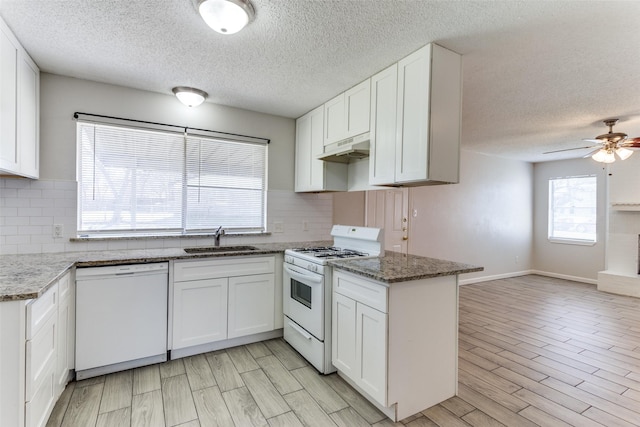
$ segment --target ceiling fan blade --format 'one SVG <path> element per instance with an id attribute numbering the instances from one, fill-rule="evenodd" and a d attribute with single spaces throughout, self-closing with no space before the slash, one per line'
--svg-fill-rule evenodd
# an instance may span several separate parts
<path id="1" fill-rule="evenodd" d="M 592 148 L 594 148 L 594 146 L 586 146 L 584 147 L 580 147 L 565 149 L 551 151 L 541 153 L 543 154 L 547 154 L 560 152 L 576 150 Z"/>
<path id="2" fill-rule="evenodd" d="M 589 142 L 601 144 L 603 143 L 603 140 L 595 139 L 582 139 L 582 141 L 587 142 Z"/>
<path id="3" fill-rule="evenodd" d="M 640 137 L 635 137 L 637 138 L 628 138 L 622 143 L 618 145 L 621 146 L 625 148 L 636 149 L 640 148 Z"/>

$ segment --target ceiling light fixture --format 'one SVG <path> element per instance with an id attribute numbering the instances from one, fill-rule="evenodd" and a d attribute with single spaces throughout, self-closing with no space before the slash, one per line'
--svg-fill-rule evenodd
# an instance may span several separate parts
<path id="1" fill-rule="evenodd" d="M 198 4 L 198 9 L 200 14 L 207 25 L 217 32 L 223 34 L 233 34 L 238 32 L 244 28 L 254 17 L 254 9 L 248 0 L 200 0 Z"/>
<path id="2" fill-rule="evenodd" d="M 188 87 L 175 87 L 171 90 L 181 102 L 186 105 L 190 107 L 194 107 L 198 106 L 204 102 L 208 95 L 207 93 L 199 89 Z"/>

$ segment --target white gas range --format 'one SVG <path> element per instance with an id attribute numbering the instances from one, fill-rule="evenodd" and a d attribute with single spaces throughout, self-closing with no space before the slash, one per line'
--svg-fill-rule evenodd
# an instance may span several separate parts
<path id="1" fill-rule="evenodd" d="M 383 256 L 383 234 L 381 229 L 377 228 L 339 225 L 334 225 L 330 234 L 334 237 L 334 245 L 329 247 L 314 247 L 287 249 L 284 257 L 283 286 L 284 333 L 284 339 L 312 364 L 320 373 L 327 374 L 336 371 L 331 362 L 331 338 L 332 268 L 326 264 L 329 260 Z"/>

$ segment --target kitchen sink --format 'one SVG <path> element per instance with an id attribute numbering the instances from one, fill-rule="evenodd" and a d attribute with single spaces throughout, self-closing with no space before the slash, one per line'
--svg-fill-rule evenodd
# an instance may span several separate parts
<path id="1" fill-rule="evenodd" d="M 216 246 L 212 247 L 198 247 L 184 248 L 185 253 L 211 253 L 228 252 L 232 252 L 251 251 L 258 250 L 258 248 L 253 246 Z"/>

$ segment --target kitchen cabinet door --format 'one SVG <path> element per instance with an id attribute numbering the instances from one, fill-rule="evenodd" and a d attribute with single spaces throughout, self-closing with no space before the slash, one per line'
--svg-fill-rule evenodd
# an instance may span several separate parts
<path id="1" fill-rule="evenodd" d="M 352 299 L 340 294 L 333 292 L 332 315 L 332 362 L 335 367 L 350 378 L 355 379 L 357 371 L 356 348 L 357 345 L 356 332 L 357 325 L 356 302 Z"/>
<path id="2" fill-rule="evenodd" d="M 40 297 L 29 303 L 26 316 L 27 328 L 25 347 L 25 384 L 24 403 L 25 425 L 29 427 L 34 426 L 44 426 L 52 410 L 57 398 L 57 378 L 56 371 L 57 353 L 59 349 L 57 332 L 58 328 L 58 322 L 59 296 L 58 283 L 56 283 Z"/>
<path id="3" fill-rule="evenodd" d="M 18 151 L 18 141 L 16 137 L 17 97 L 17 70 L 19 50 L 19 45 L 4 22 L 0 20 L 0 170 L 9 172 L 18 170 L 19 166 Z"/>
<path id="4" fill-rule="evenodd" d="M 369 131 L 370 127 L 370 79 L 368 79 L 346 91 L 344 96 L 346 117 L 345 118 L 346 133 L 345 138 L 355 136 Z"/>
<path id="5" fill-rule="evenodd" d="M 369 185 L 378 185 L 393 184 L 395 180 L 396 130 L 397 96 L 397 83 L 398 65 L 394 64 L 371 78 L 371 109 L 369 176 Z"/>
<path id="6" fill-rule="evenodd" d="M 395 178 L 396 182 L 420 180 L 425 178 L 427 171 L 429 136 L 428 130 L 429 124 L 429 92 L 431 51 L 428 45 L 398 62 L 397 136 L 397 141 L 395 157 Z"/>
<path id="7" fill-rule="evenodd" d="M 345 103 L 345 93 L 340 94 L 324 104 L 324 144 L 325 146 L 340 140 L 346 138 L 346 132 L 347 128 L 346 124 Z"/>
<path id="8" fill-rule="evenodd" d="M 234 277 L 229 277 L 228 294 L 228 339 L 274 330 L 275 281 L 274 274 L 257 275 Z"/>
<path id="9" fill-rule="evenodd" d="M 39 70 L 35 63 L 24 53 L 19 56 L 18 67 L 18 112 L 17 131 L 16 135 L 19 147 L 19 174 L 26 177 L 38 179 L 39 174 Z"/>
<path id="10" fill-rule="evenodd" d="M 324 120 L 324 106 L 320 106 L 296 120 L 295 180 L 295 192 L 342 191 L 347 190 L 347 165 L 322 161 L 316 158 L 324 152 L 324 140 L 323 136 Z"/>
<path id="11" fill-rule="evenodd" d="M 217 278 L 192 281 L 174 282 L 173 305 L 173 342 L 172 349 L 178 349 L 227 339 L 227 308 L 228 278 Z"/>
<path id="12" fill-rule="evenodd" d="M 0 173 L 6 173 L 33 178 L 38 178 L 39 172 L 39 70 L 2 19 L 0 17 Z"/>
<path id="13" fill-rule="evenodd" d="M 70 373 L 74 368 L 75 342 L 75 316 L 74 281 L 71 280 L 71 273 L 67 273 L 58 281 L 59 295 L 57 338 L 56 386 L 56 397 L 60 396 L 67 384 L 70 378 Z"/>
<path id="14" fill-rule="evenodd" d="M 364 304 L 356 303 L 356 335 L 355 340 L 356 344 L 357 376 L 357 384 L 381 405 L 386 406 L 387 348 L 387 314 L 383 313 Z"/>

